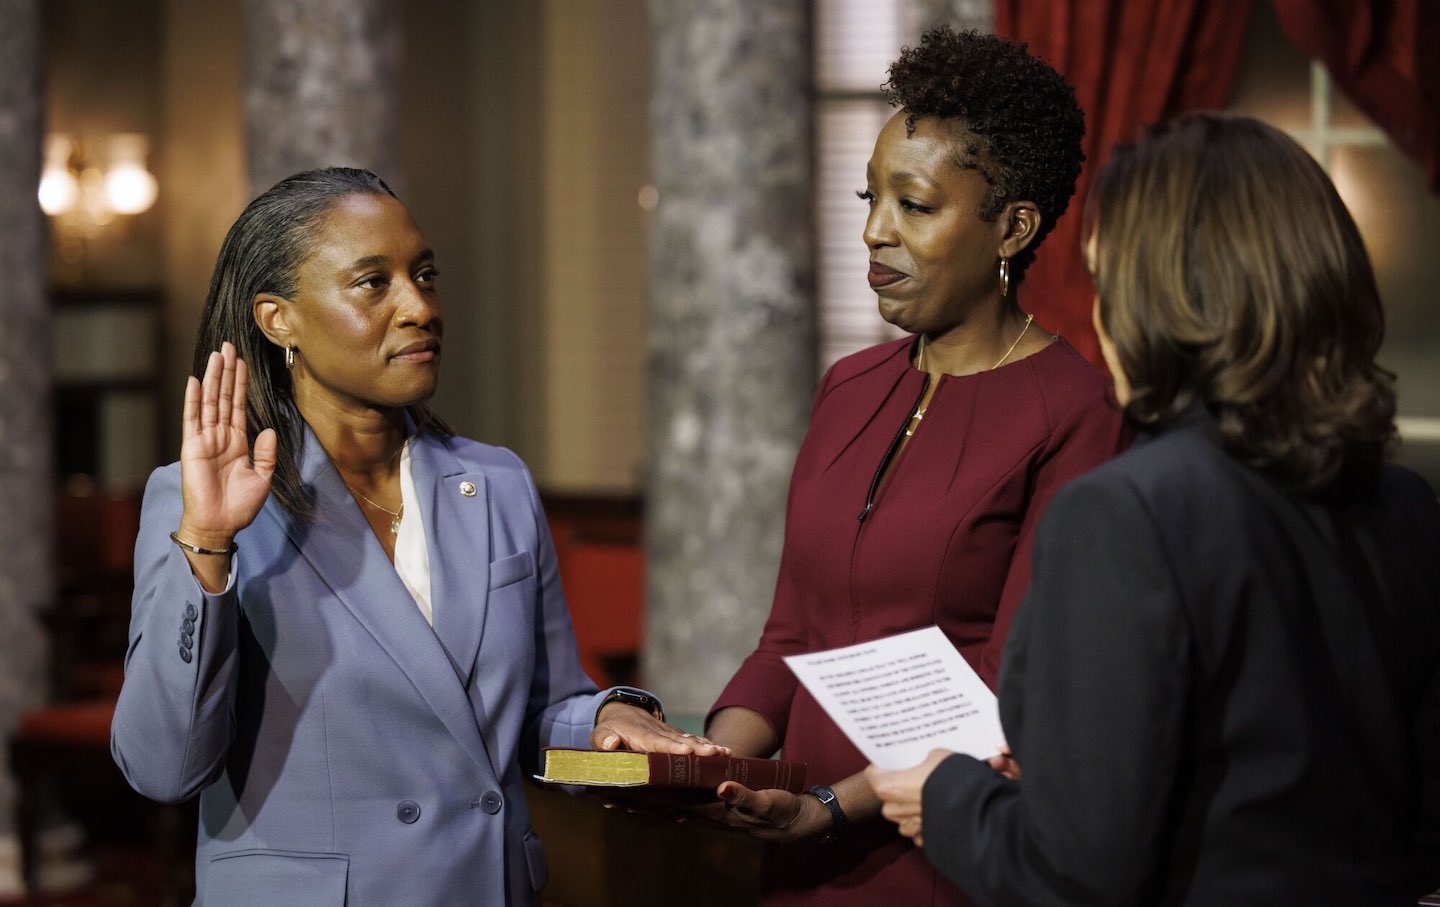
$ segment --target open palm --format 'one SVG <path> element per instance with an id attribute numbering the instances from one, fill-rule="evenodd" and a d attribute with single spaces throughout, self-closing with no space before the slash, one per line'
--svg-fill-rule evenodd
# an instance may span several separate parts
<path id="1" fill-rule="evenodd" d="M 252 459 L 246 432 L 246 395 L 248 383 L 247 365 L 237 357 L 234 346 L 226 341 L 219 352 L 211 352 L 202 381 L 189 377 L 183 404 L 181 466 L 184 509 L 181 522 L 182 535 L 191 543 L 224 548 L 236 533 L 252 523 L 268 496 L 276 462 L 276 434 L 268 427 L 256 438 Z"/>

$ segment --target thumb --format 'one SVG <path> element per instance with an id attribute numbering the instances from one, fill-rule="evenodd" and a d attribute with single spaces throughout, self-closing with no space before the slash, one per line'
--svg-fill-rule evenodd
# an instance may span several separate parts
<path id="1" fill-rule="evenodd" d="M 254 470 L 261 478 L 267 482 L 271 480 L 276 469 L 278 440 L 275 431 L 270 428 L 265 428 L 257 437 L 254 444 L 253 455 Z"/>
<path id="2" fill-rule="evenodd" d="M 753 813 L 750 807 L 751 794 L 749 790 L 736 782 L 724 782 L 717 791 L 718 795 L 728 808 L 747 814 Z"/>

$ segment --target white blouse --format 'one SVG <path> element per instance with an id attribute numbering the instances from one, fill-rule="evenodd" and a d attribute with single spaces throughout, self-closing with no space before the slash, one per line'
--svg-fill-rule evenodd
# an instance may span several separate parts
<path id="1" fill-rule="evenodd" d="M 400 578 L 428 623 L 433 624 L 431 597 L 431 578 L 428 553 L 423 522 L 413 475 L 409 440 L 403 449 L 400 467 L 401 475 L 402 517 L 394 548 L 394 566 Z"/>

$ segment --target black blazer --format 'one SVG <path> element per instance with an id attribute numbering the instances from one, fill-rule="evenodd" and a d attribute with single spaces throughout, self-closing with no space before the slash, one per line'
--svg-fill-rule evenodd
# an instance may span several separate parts
<path id="1" fill-rule="evenodd" d="M 952 756 L 931 775 L 922 793 L 925 855 L 984 905 L 1400 905 L 1440 886 L 1440 506 L 1426 482 L 1398 467 L 1386 467 L 1376 488 L 1343 503 L 1322 504 L 1287 493 L 1226 455 L 1209 418 L 1193 416 L 1069 485 L 1055 497 L 1039 529 L 1031 588 L 1008 639 L 999 691 L 1003 725 L 1024 776 L 1009 783 L 972 757 Z"/>

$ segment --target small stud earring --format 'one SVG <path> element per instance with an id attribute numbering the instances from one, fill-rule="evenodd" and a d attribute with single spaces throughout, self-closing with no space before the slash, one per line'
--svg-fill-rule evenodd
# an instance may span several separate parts
<path id="1" fill-rule="evenodd" d="M 295 348 L 292 346 L 287 346 L 285 350 L 285 366 L 288 370 L 293 368 L 295 361 Z"/>

